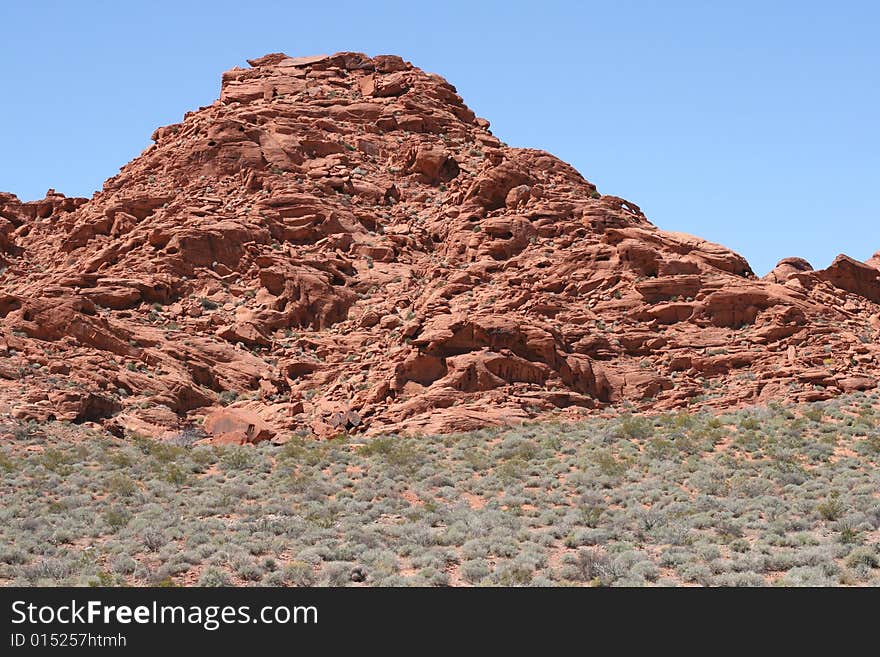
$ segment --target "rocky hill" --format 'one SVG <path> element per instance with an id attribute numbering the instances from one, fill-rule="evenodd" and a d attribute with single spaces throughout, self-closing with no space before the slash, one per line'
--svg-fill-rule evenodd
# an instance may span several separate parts
<path id="1" fill-rule="evenodd" d="M 507 147 L 490 133 L 488 120 L 476 117 L 449 83 L 394 56 L 338 55 L 296 58 L 274 53 L 223 74 L 220 100 L 154 132 L 154 143 L 87 201 L 51 192 L 42 201 L 23 203 L 9 193 L 0 196 L 0 412 L 21 420 L 99 422 L 118 435 L 207 435 L 217 441 L 254 442 L 304 430 L 324 437 L 342 432 L 451 431 L 554 415 L 574 415 L 626 402 L 641 410 L 707 405 L 725 407 L 776 399 L 807 401 L 876 387 L 880 364 L 880 253 L 865 264 L 842 255 L 826 270 L 815 271 L 803 259 L 787 258 L 761 280 L 738 253 L 695 237 L 656 229 L 634 203 L 602 194 L 569 165 L 543 151 Z"/>

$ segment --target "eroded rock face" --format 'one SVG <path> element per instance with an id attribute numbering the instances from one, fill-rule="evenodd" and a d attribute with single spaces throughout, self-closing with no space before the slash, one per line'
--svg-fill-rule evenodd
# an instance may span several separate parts
<path id="1" fill-rule="evenodd" d="M 223 408 L 210 411 L 204 421 L 203 429 L 218 443 L 240 445 L 257 443 L 272 439 L 275 433 L 257 413 L 245 409 L 231 408 Z"/>
<path id="2" fill-rule="evenodd" d="M 838 288 L 868 299 L 876 303 L 880 303 L 880 270 L 868 264 L 857 261 L 845 255 L 839 255 L 827 269 L 816 272 L 816 276 L 821 280 L 829 282 Z"/>
<path id="3" fill-rule="evenodd" d="M 776 265 L 772 271 L 765 276 L 763 280 L 779 283 L 784 283 L 788 280 L 796 275 L 813 271 L 813 267 L 805 259 L 796 257 L 790 257 L 782 260 Z"/>
<path id="4" fill-rule="evenodd" d="M 552 414 L 576 414 L 627 401 L 641 408 L 669 409 L 689 405 L 729 406 L 774 398 L 813 400 L 877 385 L 880 319 L 880 255 L 863 264 L 843 256 L 821 272 L 791 257 L 759 281 L 741 256 L 719 245 L 653 227 L 636 204 L 600 193 L 573 168 L 544 151 L 508 148 L 468 109 L 451 84 L 396 57 L 352 53 L 294 58 L 275 53 L 223 74 L 220 100 L 154 132 L 152 144 L 90 199 L 69 199 L 51 190 L 44 200 L 27 203 L 0 193 L 0 406 L 19 418 L 101 422 L 122 436 L 126 431 L 169 436 L 197 422 L 216 441 L 242 443 L 283 439 L 296 430 L 327 436 L 348 432 L 463 430 Z"/>

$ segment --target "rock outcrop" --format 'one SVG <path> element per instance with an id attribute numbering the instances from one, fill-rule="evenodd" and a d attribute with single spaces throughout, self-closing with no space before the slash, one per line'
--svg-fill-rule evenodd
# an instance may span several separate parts
<path id="1" fill-rule="evenodd" d="M 266 56 L 223 74 L 220 100 L 154 132 L 154 143 L 87 201 L 50 192 L 43 201 L 23 203 L 7 193 L 0 197 L 0 411 L 20 419 L 100 422 L 115 432 L 169 435 L 196 422 L 222 443 L 280 440 L 294 432 L 452 431 L 561 413 L 578 413 L 626 402 L 638 408 L 667 409 L 698 405 L 729 406 L 769 399 L 814 400 L 875 386 L 880 367 L 880 259 L 862 263 L 843 256 L 820 272 L 801 259 L 785 259 L 766 278 L 758 280 L 743 257 L 715 243 L 655 228 L 634 203 L 600 193 L 572 167 L 544 151 L 506 147 L 464 103 L 451 84 L 396 57 L 343 53 L 316 57 Z"/>

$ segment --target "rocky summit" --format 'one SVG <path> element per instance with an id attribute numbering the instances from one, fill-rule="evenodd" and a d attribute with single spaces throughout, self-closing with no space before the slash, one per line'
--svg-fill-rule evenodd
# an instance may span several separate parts
<path id="1" fill-rule="evenodd" d="M 620 404 L 638 410 L 699 406 L 728 407 L 772 400 L 809 401 L 876 387 L 880 368 L 880 253 L 865 263 L 840 255 L 828 269 L 816 271 L 804 259 L 787 258 L 762 279 L 738 253 L 692 236 L 659 230 L 633 202 L 602 194 L 569 165 L 543 151 L 506 147 L 466 105 L 451 84 L 396 57 L 340 53 L 300 58 L 272 53 L 223 74 L 219 100 L 152 134 L 153 143 L 90 199 L 68 198 L 51 190 L 42 201 L 22 202 L 9 193 L 0 195 L 0 414 L 23 420 L 99 423 L 116 435 L 190 436 L 226 443 L 281 441 L 300 431 L 327 438 L 342 432 L 447 432 L 545 417 L 565 419 Z"/>

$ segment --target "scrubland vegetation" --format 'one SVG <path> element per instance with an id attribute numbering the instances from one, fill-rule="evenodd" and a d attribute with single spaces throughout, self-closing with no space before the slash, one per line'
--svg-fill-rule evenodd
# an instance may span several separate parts
<path id="1" fill-rule="evenodd" d="M 124 440 L 60 422 L 43 425 L 8 424 L 0 428 L 8 436 L 0 445 L 0 583 L 7 585 L 231 585 L 304 586 L 389 585 L 808 586 L 880 584 L 880 413 L 877 395 L 859 395 L 792 408 L 775 405 L 716 415 L 707 412 L 591 419 L 577 424 L 546 423 L 456 435 L 335 439 L 321 442 L 295 436 L 284 446 L 222 447 L 191 445 L 187 435 L 171 445 L 139 437 Z"/>

